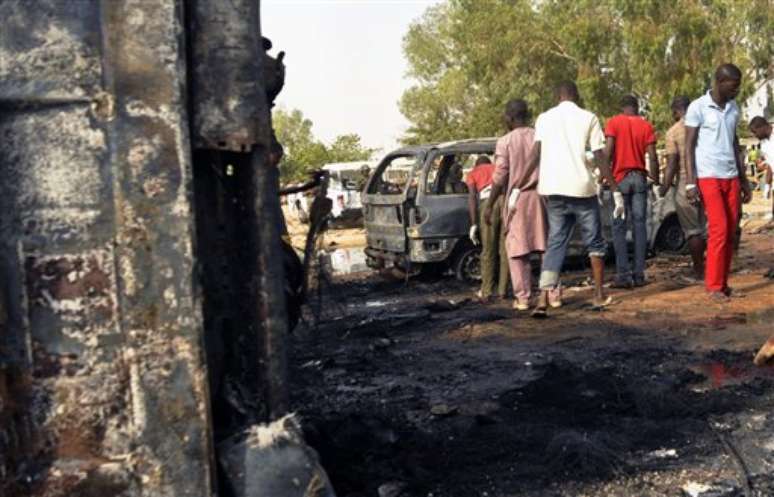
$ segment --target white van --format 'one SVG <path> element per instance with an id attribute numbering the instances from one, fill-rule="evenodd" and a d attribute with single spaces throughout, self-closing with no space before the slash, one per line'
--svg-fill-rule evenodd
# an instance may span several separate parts
<path id="1" fill-rule="evenodd" d="M 338 219 L 360 219 L 362 214 L 361 191 L 371 173 L 379 163 L 375 161 L 355 161 L 351 162 L 333 163 L 324 165 L 322 169 L 329 173 L 329 181 L 327 189 L 327 197 L 331 199 L 333 204 L 331 213 L 334 221 Z"/>

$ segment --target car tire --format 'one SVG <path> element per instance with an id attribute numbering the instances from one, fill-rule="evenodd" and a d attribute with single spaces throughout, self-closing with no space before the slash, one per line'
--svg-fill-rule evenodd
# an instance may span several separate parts
<path id="1" fill-rule="evenodd" d="M 655 247 L 657 251 L 672 253 L 680 253 L 686 242 L 684 233 L 676 215 L 672 215 L 665 220 L 660 227 L 656 238 Z"/>
<path id="2" fill-rule="evenodd" d="M 452 262 L 452 270 L 456 278 L 460 281 L 468 283 L 475 283 L 481 281 L 480 248 L 472 245 L 466 245 L 458 251 Z"/>

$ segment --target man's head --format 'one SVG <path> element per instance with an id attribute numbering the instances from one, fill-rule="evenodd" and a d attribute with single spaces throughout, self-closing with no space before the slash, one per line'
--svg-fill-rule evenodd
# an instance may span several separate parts
<path id="1" fill-rule="evenodd" d="M 529 120 L 531 116 L 527 103 L 521 99 L 513 99 L 507 102 L 504 115 L 506 124 L 509 129 L 513 129 L 518 126 L 526 124 Z"/>
<path id="2" fill-rule="evenodd" d="M 482 155 L 478 156 L 475 162 L 475 166 L 478 166 L 484 164 L 491 164 L 491 161 L 489 157 L 485 155 Z"/>
<path id="3" fill-rule="evenodd" d="M 555 96 L 560 102 L 564 101 L 568 101 L 577 102 L 579 99 L 579 93 L 577 87 L 575 83 L 571 81 L 561 81 L 557 86 L 555 90 Z"/>
<path id="4" fill-rule="evenodd" d="M 749 127 L 752 134 L 756 136 L 759 140 L 762 140 L 771 138 L 772 128 L 770 124 L 761 116 L 755 116 L 750 122 Z"/>
<path id="5" fill-rule="evenodd" d="M 461 181 L 463 177 L 463 169 L 461 164 L 455 161 L 450 167 L 449 172 L 449 176 L 452 181 Z"/>
<path id="6" fill-rule="evenodd" d="M 736 98 L 740 90 L 742 75 L 741 70 L 736 66 L 732 64 L 721 64 L 716 70 L 714 78 L 715 82 L 715 88 L 720 97 L 729 100 Z"/>
<path id="7" fill-rule="evenodd" d="M 636 97 L 632 95 L 627 95 L 622 97 L 620 103 L 621 108 L 624 113 L 633 114 L 638 114 L 639 110 L 639 105 L 638 101 Z"/>
<path id="8" fill-rule="evenodd" d="M 681 95 L 682 96 L 677 96 L 672 100 L 671 107 L 673 119 L 677 121 L 684 117 L 690 104 L 690 100 L 687 96 Z"/>

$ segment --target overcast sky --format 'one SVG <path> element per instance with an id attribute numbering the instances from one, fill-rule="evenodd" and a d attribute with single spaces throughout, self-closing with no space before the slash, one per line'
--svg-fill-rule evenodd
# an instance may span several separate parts
<path id="1" fill-rule="evenodd" d="M 300 109 L 314 124 L 313 133 L 328 144 L 338 134 L 358 133 L 367 146 L 380 148 L 384 151 L 393 148 L 408 124 L 398 110 L 398 101 L 403 91 L 409 84 L 405 77 L 407 68 L 402 53 L 402 39 L 411 23 L 438 0 L 265 0 L 261 2 L 262 31 L 274 44 L 272 55 L 283 49 L 286 53 L 285 62 L 287 67 L 286 84 L 277 101 L 279 108 Z"/>

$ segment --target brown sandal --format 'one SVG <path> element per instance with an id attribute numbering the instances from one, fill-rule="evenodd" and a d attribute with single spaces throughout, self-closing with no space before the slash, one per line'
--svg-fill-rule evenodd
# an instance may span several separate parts
<path id="1" fill-rule="evenodd" d="M 547 307 L 545 306 L 538 306 L 532 311 L 531 316 L 532 318 L 539 319 L 544 319 L 548 317 L 547 311 Z"/>

